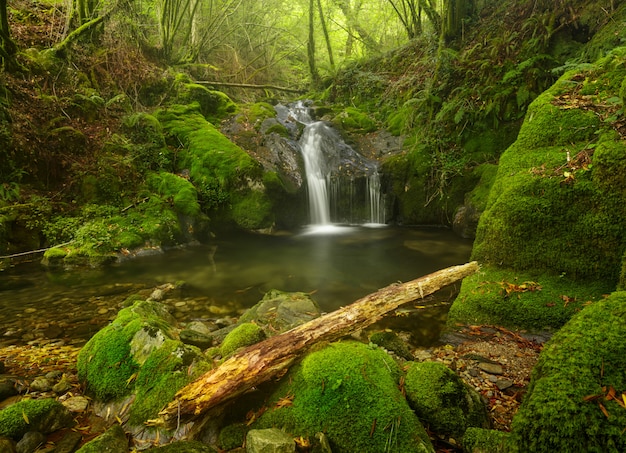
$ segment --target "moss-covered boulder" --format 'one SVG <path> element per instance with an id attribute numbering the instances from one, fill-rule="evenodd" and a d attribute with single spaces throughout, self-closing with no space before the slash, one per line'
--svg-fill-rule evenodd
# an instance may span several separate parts
<path id="1" fill-rule="evenodd" d="M 545 346 L 533 371 L 527 393 L 519 410 L 513 419 L 510 451 L 518 452 L 541 451 L 583 451 L 592 453 L 626 451 L 626 438 L 624 434 L 626 419 L 623 397 L 626 393 L 626 366 L 624 360 L 626 349 L 626 292 L 616 292 L 603 301 L 590 305 L 572 318 Z"/>
<path id="2" fill-rule="evenodd" d="M 118 424 L 114 424 L 105 432 L 87 443 L 80 448 L 76 453 L 125 453 L 129 451 L 129 447 L 128 440 L 122 427 Z"/>
<path id="3" fill-rule="evenodd" d="M 465 432 L 462 441 L 463 451 L 466 453 L 509 453 L 508 444 L 509 432 L 471 427 L 470 427 Z"/>
<path id="4" fill-rule="evenodd" d="M 401 372 L 397 364 L 381 349 L 352 341 L 345 341 L 331 344 L 306 356 L 301 363 L 292 368 L 269 400 L 268 409 L 252 427 L 257 428 L 279 427 L 295 436 L 314 437 L 317 432 L 325 432 L 334 453 L 350 452 L 377 453 L 384 451 L 413 452 L 433 452 L 433 448 L 425 431 L 398 388 Z"/>
<path id="5" fill-rule="evenodd" d="M 28 431 L 37 431 L 46 434 L 48 434 L 60 429 L 72 427 L 75 423 L 72 414 L 59 402 L 53 399 L 25 399 L 0 410 L 0 436 L 8 437 L 13 439 L 18 440 Z"/>
<path id="6" fill-rule="evenodd" d="M 211 90 L 204 86 L 196 83 L 181 83 L 178 87 L 176 103 L 181 104 L 190 104 L 197 103 L 203 116 L 214 124 L 218 124 L 219 121 L 230 115 L 233 115 L 237 110 L 236 104 L 224 93 L 219 91 Z"/>
<path id="7" fill-rule="evenodd" d="M 231 331 L 227 335 L 222 342 L 220 348 L 220 352 L 224 358 L 231 355 L 241 348 L 263 341 L 266 337 L 265 333 L 261 327 L 252 322 L 245 322 L 239 324 Z"/>
<path id="8" fill-rule="evenodd" d="M 623 202 L 626 191 L 626 143 L 621 135 L 615 131 L 619 123 L 621 102 L 618 96 L 621 82 L 626 74 L 626 48 L 618 48 L 595 64 L 582 66 L 565 73 L 553 86 L 538 97 L 530 106 L 517 139 L 501 157 L 485 210 L 478 225 L 472 258 L 492 268 L 504 271 L 509 275 L 491 282 L 522 283 L 517 277 L 535 279 L 543 275 L 557 276 L 573 285 L 586 285 L 599 291 L 584 297 L 598 298 L 602 293 L 615 288 L 618 281 L 626 242 L 626 206 Z M 472 278 L 463 282 L 459 300 L 474 308 L 463 313 L 485 318 L 471 310 L 481 307 L 483 296 L 482 280 Z M 564 291 L 562 301 L 555 301 L 552 291 L 539 291 L 533 295 L 539 305 L 551 307 L 555 304 L 571 312 L 572 296 Z M 506 306 L 514 311 L 513 318 L 524 317 L 522 304 L 516 303 L 520 290 L 506 287 L 506 296 L 513 296 Z M 453 322 L 471 322 L 457 313 L 452 318 Z M 534 326 L 555 325 L 550 319 Z M 504 307 L 490 305 L 492 311 L 502 311 Z M 554 280 L 548 286 L 560 286 Z"/>
<path id="9" fill-rule="evenodd" d="M 137 301 L 130 307 L 121 310 L 113 322 L 93 336 L 79 353 L 77 362 L 78 376 L 85 386 L 86 390 L 101 402 L 111 401 L 133 394 L 135 398 L 129 412 L 127 421 L 132 425 L 139 425 L 151 418 L 156 418 L 159 410 L 171 401 L 176 391 L 212 367 L 198 348 L 184 344 L 177 339 L 178 333 L 174 319 L 168 312 L 165 306 L 157 302 Z"/>
<path id="10" fill-rule="evenodd" d="M 480 395 L 466 384 L 452 371 L 444 365 L 438 362 L 411 362 L 406 372 L 405 385 L 407 399 L 421 421 L 436 433 L 453 437 L 460 440 L 468 427 L 489 428 L 489 422 L 486 407 Z"/>
<path id="11" fill-rule="evenodd" d="M 179 167 L 189 172 L 190 180 L 198 190 L 205 212 L 218 211 L 220 219 L 229 219 L 241 227 L 248 229 L 261 229 L 271 227 L 274 221 L 272 212 L 273 204 L 267 195 L 263 179 L 263 171 L 261 165 L 249 156 L 246 152 L 229 140 L 210 123 L 206 120 L 199 110 L 198 103 L 188 105 L 177 105 L 156 112 L 156 116 L 164 127 L 170 141 L 176 146 L 182 143 L 186 148 L 179 156 Z"/>

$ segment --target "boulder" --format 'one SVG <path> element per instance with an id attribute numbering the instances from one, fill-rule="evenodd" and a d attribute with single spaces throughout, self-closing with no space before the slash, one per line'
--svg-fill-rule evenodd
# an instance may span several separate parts
<path id="1" fill-rule="evenodd" d="M 246 438 L 246 453 L 293 453 L 296 451 L 295 442 L 292 436 L 277 428 L 271 428 L 267 429 L 253 429 L 248 432 Z"/>
<path id="2" fill-rule="evenodd" d="M 468 427 L 489 428 L 489 422 L 486 407 L 480 395 L 462 381 L 460 377 L 444 365 L 438 362 L 412 362 L 408 368 L 405 381 L 405 388 L 408 401 L 422 422 L 426 423 L 432 431 L 459 439 L 461 438 Z"/>
<path id="3" fill-rule="evenodd" d="M 86 444 L 75 453 L 129 453 L 128 441 L 125 432 L 119 424 L 115 424 L 102 434 Z"/>
<path id="4" fill-rule="evenodd" d="M 399 389 L 401 371 L 398 366 L 384 350 L 355 341 L 336 342 L 310 353 L 284 377 L 266 405 L 269 409 L 252 425 L 253 430 L 276 427 L 284 429 L 294 435 L 312 439 L 320 432 L 325 433 L 334 453 L 350 452 L 379 453 L 393 444 L 395 450 L 405 453 L 434 451 L 427 434 Z"/>
<path id="5" fill-rule="evenodd" d="M 17 402 L 0 411 L 0 436 L 9 437 L 18 440 L 26 433 L 30 431 L 36 431 L 46 434 L 51 433 L 60 429 L 72 427 L 75 423 L 72 414 L 59 402 L 53 399 L 31 399 Z"/>

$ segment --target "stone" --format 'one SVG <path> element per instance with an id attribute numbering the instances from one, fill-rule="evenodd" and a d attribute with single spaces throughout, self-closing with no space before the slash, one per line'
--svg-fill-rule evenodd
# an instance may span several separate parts
<path id="1" fill-rule="evenodd" d="M 130 343 L 131 353 L 138 364 L 142 365 L 152 352 L 158 349 L 162 346 L 166 339 L 165 335 L 159 330 L 154 331 L 148 327 L 145 327 L 138 330 L 135 334 Z"/>
<path id="2" fill-rule="evenodd" d="M 497 386 L 499 390 L 505 390 L 513 386 L 514 383 L 510 380 L 504 379 L 498 379 L 496 382 L 496 386 Z"/>
<path id="3" fill-rule="evenodd" d="M 30 383 L 30 388 L 32 391 L 43 392 L 49 391 L 53 388 L 50 382 L 47 378 L 43 377 L 39 377 L 34 380 Z"/>
<path id="4" fill-rule="evenodd" d="M 3 361 L 1 359 L 0 362 L 0 374 L 6 373 L 5 372 L 5 365 Z"/>
<path id="5" fill-rule="evenodd" d="M 499 375 L 503 374 L 503 368 L 501 365 L 497 364 L 490 363 L 484 362 L 478 363 L 478 367 L 483 371 L 490 374 Z"/>
<path id="6" fill-rule="evenodd" d="M 246 437 L 246 453 L 292 453 L 296 451 L 295 441 L 290 435 L 279 429 L 275 428 L 271 428 L 269 429 L 254 429 L 249 431 Z"/>
<path id="7" fill-rule="evenodd" d="M 76 453 L 129 453 L 128 442 L 125 432 L 120 425 L 115 424 L 105 432 L 80 448 Z"/>
<path id="8" fill-rule="evenodd" d="M 78 432 L 74 431 L 70 431 L 65 435 L 55 444 L 54 453 L 72 453 L 76 451 L 78 447 L 82 440 L 82 435 Z"/>
<path id="9" fill-rule="evenodd" d="M 63 394 L 70 390 L 72 388 L 72 384 L 69 381 L 66 376 L 63 376 L 59 382 L 57 384 L 53 385 L 52 390 L 53 391 L 57 394 Z"/>
<path id="10" fill-rule="evenodd" d="M 89 405 L 89 401 L 86 397 L 80 396 L 73 396 L 62 402 L 63 405 L 71 412 L 84 412 Z"/>
<path id="11" fill-rule="evenodd" d="M 185 343 L 196 346 L 201 349 L 207 349 L 213 345 L 213 335 L 207 334 L 186 328 L 180 332 L 180 340 Z"/>
<path id="12" fill-rule="evenodd" d="M 17 443 L 16 448 L 16 453 L 33 453 L 40 446 L 46 442 L 46 436 L 38 431 L 30 431 L 25 433 L 21 440 Z"/>
<path id="13" fill-rule="evenodd" d="M 16 453 L 15 445 L 14 441 L 8 438 L 2 437 L 0 437 L 0 452 L 5 453 Z"/>
<path id="14" fill-rule="evenodd" d="M 10 397 L 18 394 L 17 388 L 16 390 L 15 385 L 13 380 L 6 378 L 0 378 L 0 402 Z"/>
<path id="15" fill-rule="evenodd" d="M 177 442 L 173 442 L 167 445 L 155 448 L 151 448 L 149 451 L 153 453 L 217 453 L 214 449 L 198 441 L 181 441 Z"/>

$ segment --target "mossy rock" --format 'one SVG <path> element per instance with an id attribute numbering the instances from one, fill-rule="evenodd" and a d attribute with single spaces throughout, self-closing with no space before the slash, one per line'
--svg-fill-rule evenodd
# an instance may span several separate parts
<path id="1" fill-rule="evenodd" d="M 406 343 L 400 339 L 398 335 L 391 331 L 383 331 L 379 332 L 375 332 L 369 337 L 369 341 L 383 348 L 388 351 L 395 353 L 397 356 L 409 361 L 414 360 L 414 356 L 410 351 Z"/>
<path id="2" fill-rule="evenodd" d="M 155 192 L 162 196 L 167 200 L 170 200 L 176 211 L 184 215 L 192 217 L 200 215 L 201 209 L 198 199 L 198 192 L 191 182 L 180 176 L 166 172 L 150 173 L 147 178 L 147 185 Z"/>
<path id="3" fill-rule="evenodd" d="M 184 83 L 178 89 L 176 103 L 181 104 L 190 104 L 197 103 L 203 116 L 216 125 L 223 119 L 230 115 L 234 115 L 237 110 L 236 104 L 223 92 L 211 90 L 202 85 L 194 83 Z"/>
<path id="4" fill-rule="evenodd" d="M 197 441 L 179 441 L 177 442 L 173 442 L 167 445 L 162 446 L 149 449 L 149 452 L 154 453 L 218 453 L 215 449 L 201 442 Z"/>
<path id="5" fill-rule="evenodd" d="M 102 434 L 82 446 L 76 453 L 100 453 L 104 452 L 121 453 L 129 451 L 128 440 L 122 427 L 118 424 L 114 424 Z"/>
<path id="6" fill-rule="evenodd" d="M 626 367 L 623 359 L 626 352 L 626 292 L 616 292 L 605 300 L 589 306 L 576 315 L 546 343 L 533 370 L 527 393 L 512 423 L 510 452 L 544 451 L 583 451 L 591 453 L 626 451 L 626 439 L 623 434 L 626 423 L 626 411 L 621 403 L 622 393 L 626 388 Z"/>
<path id="7" fill-rule="evenodd" d="M 438 362 L 411 362 L 407 370 L 405 381 L 405 388 L 408 401 L 422 422 L 428 426 L 430 430 L 460 440 L 468 427 L 489 428 L 489 421 L 485 404 L 479 394 L 462 381 L 460 377 L 444 365 Z"/>
<path id="8" fill-rule="evenodd" d="M 448 312 L 447 325 L 452 328 L 458 325 L 477 324 L 494 324 L 516 329 L 526 329 L 531 331 L 552 330 L 560 328 L 576 313 L 589 304 L 602 299 L 603 295 L 614 290 L 613 284 L 604 282 L 575 282 L 565 276 L 556 276 L 528 271 L 515 271 L 484 265 L 479 273 L 467 277 L 463 280 L 459 294 Z"/>
<path id="9" fill-rule="evenodd" d="M 223 427 L 220 431 L 218 439 L 218 447 L 226 451 L 241 447 L 244 445 L 245 440 L 248 429 L 246 424 L 240 423 L 233 424 Z"/>
<path id="10" fill-rule="evenodd" d="M 266 336 L 262 328 L 256 324 L 251 322 L 245 322 L 240 324 L 225 337 L 221 345 L 220 350 L 223 357 L 227 357 L 231 355 L 241 348 L 252 345 L 264 340 Z"/>
<path id="11" fill-rule="evenodd" d="M 465 432 L 462 441 L 463 451 L 466 453 L 509 453 L 508 445 L 509 433 L 504 431 L 493 430 L 473 427 L 469 427 Z"/>
<path id="12" fill-rule="evenodd" d="M 427 434 L 398 388 L 401 372 L 396 363 L 381 349 L 352 341 L 346 341 L 332 344 L 309 354 L 284 377 L 281 384 L 271 397 L 267 409 L 256 423 L 251 424 L 253 429 L 276 427 L 283 429 L 295 436 L 314 437 L 317 432 L 325 432 L 334 453 L 395 451 L 405 453 L 434 451 Z"/>
<path id="13" fill-rule="evenodd" d="M 253 322 L 261 326 L 264 330 L 267 336 L 278 334 L 310 321 L 320 316 L 321 312 L 317 303 L 313 300 L 309 294 L 300 292 L 285 292 L 273 289 L 267 292 L 261 300 L 251 308 L 246 311 L 239 319 L 239 323 Z"/>
<path id="14" fill-rule="evenodd" d="M 617 94 L 618 86 L 610 79 L 624 72 L 624 56 L 616 51 L 591 68 L 581 68 L 568 72 L 531 104 L 516 142 L 501 156 L 497 175 L 492 187 L 486 208 L 479 222 L 472 258 L 481 262 L 517 271 L 534 271 L 566 276 L 574 281 L 602 281 L 615 285 L 618 279 L 625 242 L 626 212 L 622 201 L 626 190 L 623 157 L 626 147 L 613 131 L 610 122 L 601 122 L 594 109 L 580 108 L 577 102 L 585 88 L 594 92 L 592 99 L 598 103 L 606 102 Z"/>
<path id="15" fill-rule="evenodd" d="M 28 399 L 20 401 L 5 408 L 0 411 L 0 435 L 18 440 L 28 431 L 37 431 L 47 434 L 63 428 L 68 428 L 74 425 L 73 417 L 69 411 L 59 402 L 50 398 L 45 399 Z"/>
<path id="16" fill-rule="evenodd" d="M 377 129 L 377 125 L 375 121 L 369 117 L 366 113 L 354 107 L 348 107 L 332 119 L 333 124 L 339 128 L 347 131 L 364 133 L 371 132 Z"/>

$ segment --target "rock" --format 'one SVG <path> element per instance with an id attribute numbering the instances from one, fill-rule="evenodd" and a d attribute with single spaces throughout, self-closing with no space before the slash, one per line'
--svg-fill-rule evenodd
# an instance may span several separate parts
<path id="1" fill-rule="evenodd" d="M 208 327 L 203 322 L 195 321 L 188 324 L 180 333 L 180 338 L 184 343 L 193 345 L 198 347 L 201 349 L 205 349 L 212 346 L 214 340 Z"/>
<path id="2" fill-rule="evenodd" d="M 46 328 L 43 332 L 45 337 L 49 339 L 54 339 L 59 338 L 63 336 L 64 332 L 62 328 L 55 324 Z"/>
<path id="3" fill-rule="evenodd" d="M 31 382 L 30 387 L 31 391 L 42 392 L 46 392 L 51 390 L 52 389 L 52 385 L 48 379 L 44 377 L 39 377 L 37 378 Z"/>
<path id="4" fill-rule="evenodd" d="M 86 397 L 82 396 L 73 396 L 62 402 L 63 405 L 71 412 L 84 412 L 89 405 L 89 401 Z"/>
<path id="5" fill-rule="evenodd" d="M 15 445 L 14 441 L 8 438 L 4 437 L 0 437 L 0 452 L 5 453 L 16 453 Z"/>
<path id="6" fill-rule="evenodd" d="M 76 453 L 129 453 L 128 442 L 125 432 L 120 425 L 115 424 L 104 433 L 89 442 L 79 449 Z"/>
<path id="7" fill-rule="evenodd" d="M 286 292 L 275 290 L 271 290 L 265 294 L 262 300 L 241 316 L 239 323 L 254 322 L 263 327 L 267 335 L 269 336 L 284 332 L 320 316 L 321 312 L 318 305 L 308 294 L 300 292 Z"/>
<path id="8" fill-rule="evenodd" d="M 3 361 L 1 359 L 0 362 L 0 374 L 6 373 L 5 372 L 5 365 Z"/>
<path id="9" fill-rule="evenodd" d="M 72 453 L 76 451 L 78 447 L 82 440 L 82 436 L 79 432 L 73 431 L 69 431 L 66 435 L 56 443 L 54 449 L 53 453 Z"/>
<path id="10" fill-rule="evenodd" d="M 16 439 L 21 438 L 27 431 L 37 431 L 47 434 L 63 428 L 68 428 L 73 426 L 74 422 L 72 414 L 59 402 L 53 399 L 32 399 L 20 401 L 0 411 L 0 436 L 6 436 Z"/>
<path id="11" fill-rule="evenodd" d="M 6 378 L 0 378 L 0 402 L 10 397 L 18 394 L 17 388 L 16 390 L 15 385 L 13 380 Z"/>
<path id="12" fill-rule="evenodd" d="M 34 431 L 30 431 L 25 433 L 21 440 L 17 443 L 16 448 L 16 453 L 33 453 L 41 445 L 46 442 L 46 436 L 40 432 Z"/>
<path id="13" fill-rule="evenodd" d="M 485 405 L 480 395 L 462 381 L 460 377 L 444 365 L 438 362 L 414 362 L 409 364 L 405 379 L 405 388 L 407 399 L 419 418 L 429 425 L 430 429 L 440 435 L 444 435 L 460 439 L 468 427 L 489 428 L 489 421 Z"/>
<path id="14" fill-rule="evenodd" d="M 221 353 L 224 357 L 234 353 L 240 348 L 254 344 L 264 340 L 267 337 L 261 327 L 254 323 L 250 322 L 247 322 L 240 324 L 225 337 L 220 347 Z"/>
<path id="15" fill-rule="evenodd" d="M 53 391 L 57 394 L 63 394 L 70 390 L 72 387 L 72 385 L 68 379 L 64 374 L 63 376 L 59 382 L 52 387 L 52 391 Z"/>
<path id="16" fill-rule="evenodd" d="M 246 437 L 246 453 L 292 453 L 296 451 L 293 437 L 281 430 L 276 428 L 272 428 L 268 429 L 254 429 L 249 431 Z"/>
<path id="17" fill-rule="evenodd" d="M 160 348 L 166 340 L 166 337 L 162 331 L 154 328 L 152 326 L 146 325 L 135 333 L 130 343 L 130 352 L 136 362 L 140 365 L 144 363 L 151 353 Z"/>
<path id="18" fill-rule="evenodd" d="M 483 371 L 490 374 L 499 375 L 503 374 L 503 369 L 502 365 L 485 362 L 479 362 L 478 367 Z"/>
<path id="19" fill-rule="evenodd" d="M 400 357 L 410 361 L 414 360 L 413 354 L 409 350 L 407 344 L 400 339 L 393 331 L 385 331 L 381 332 L 377 332 L 371 335 L 369 341 L 385 349 L 394 353 Z"/>
<path id="20" fill-rule="evenodd" d="M 504 379 L 498 379 L 496 382 L 496 386 L 497 386 L 499 390 L 505 390 L 513 386 L 514 383 L 510 380 Z"/>

